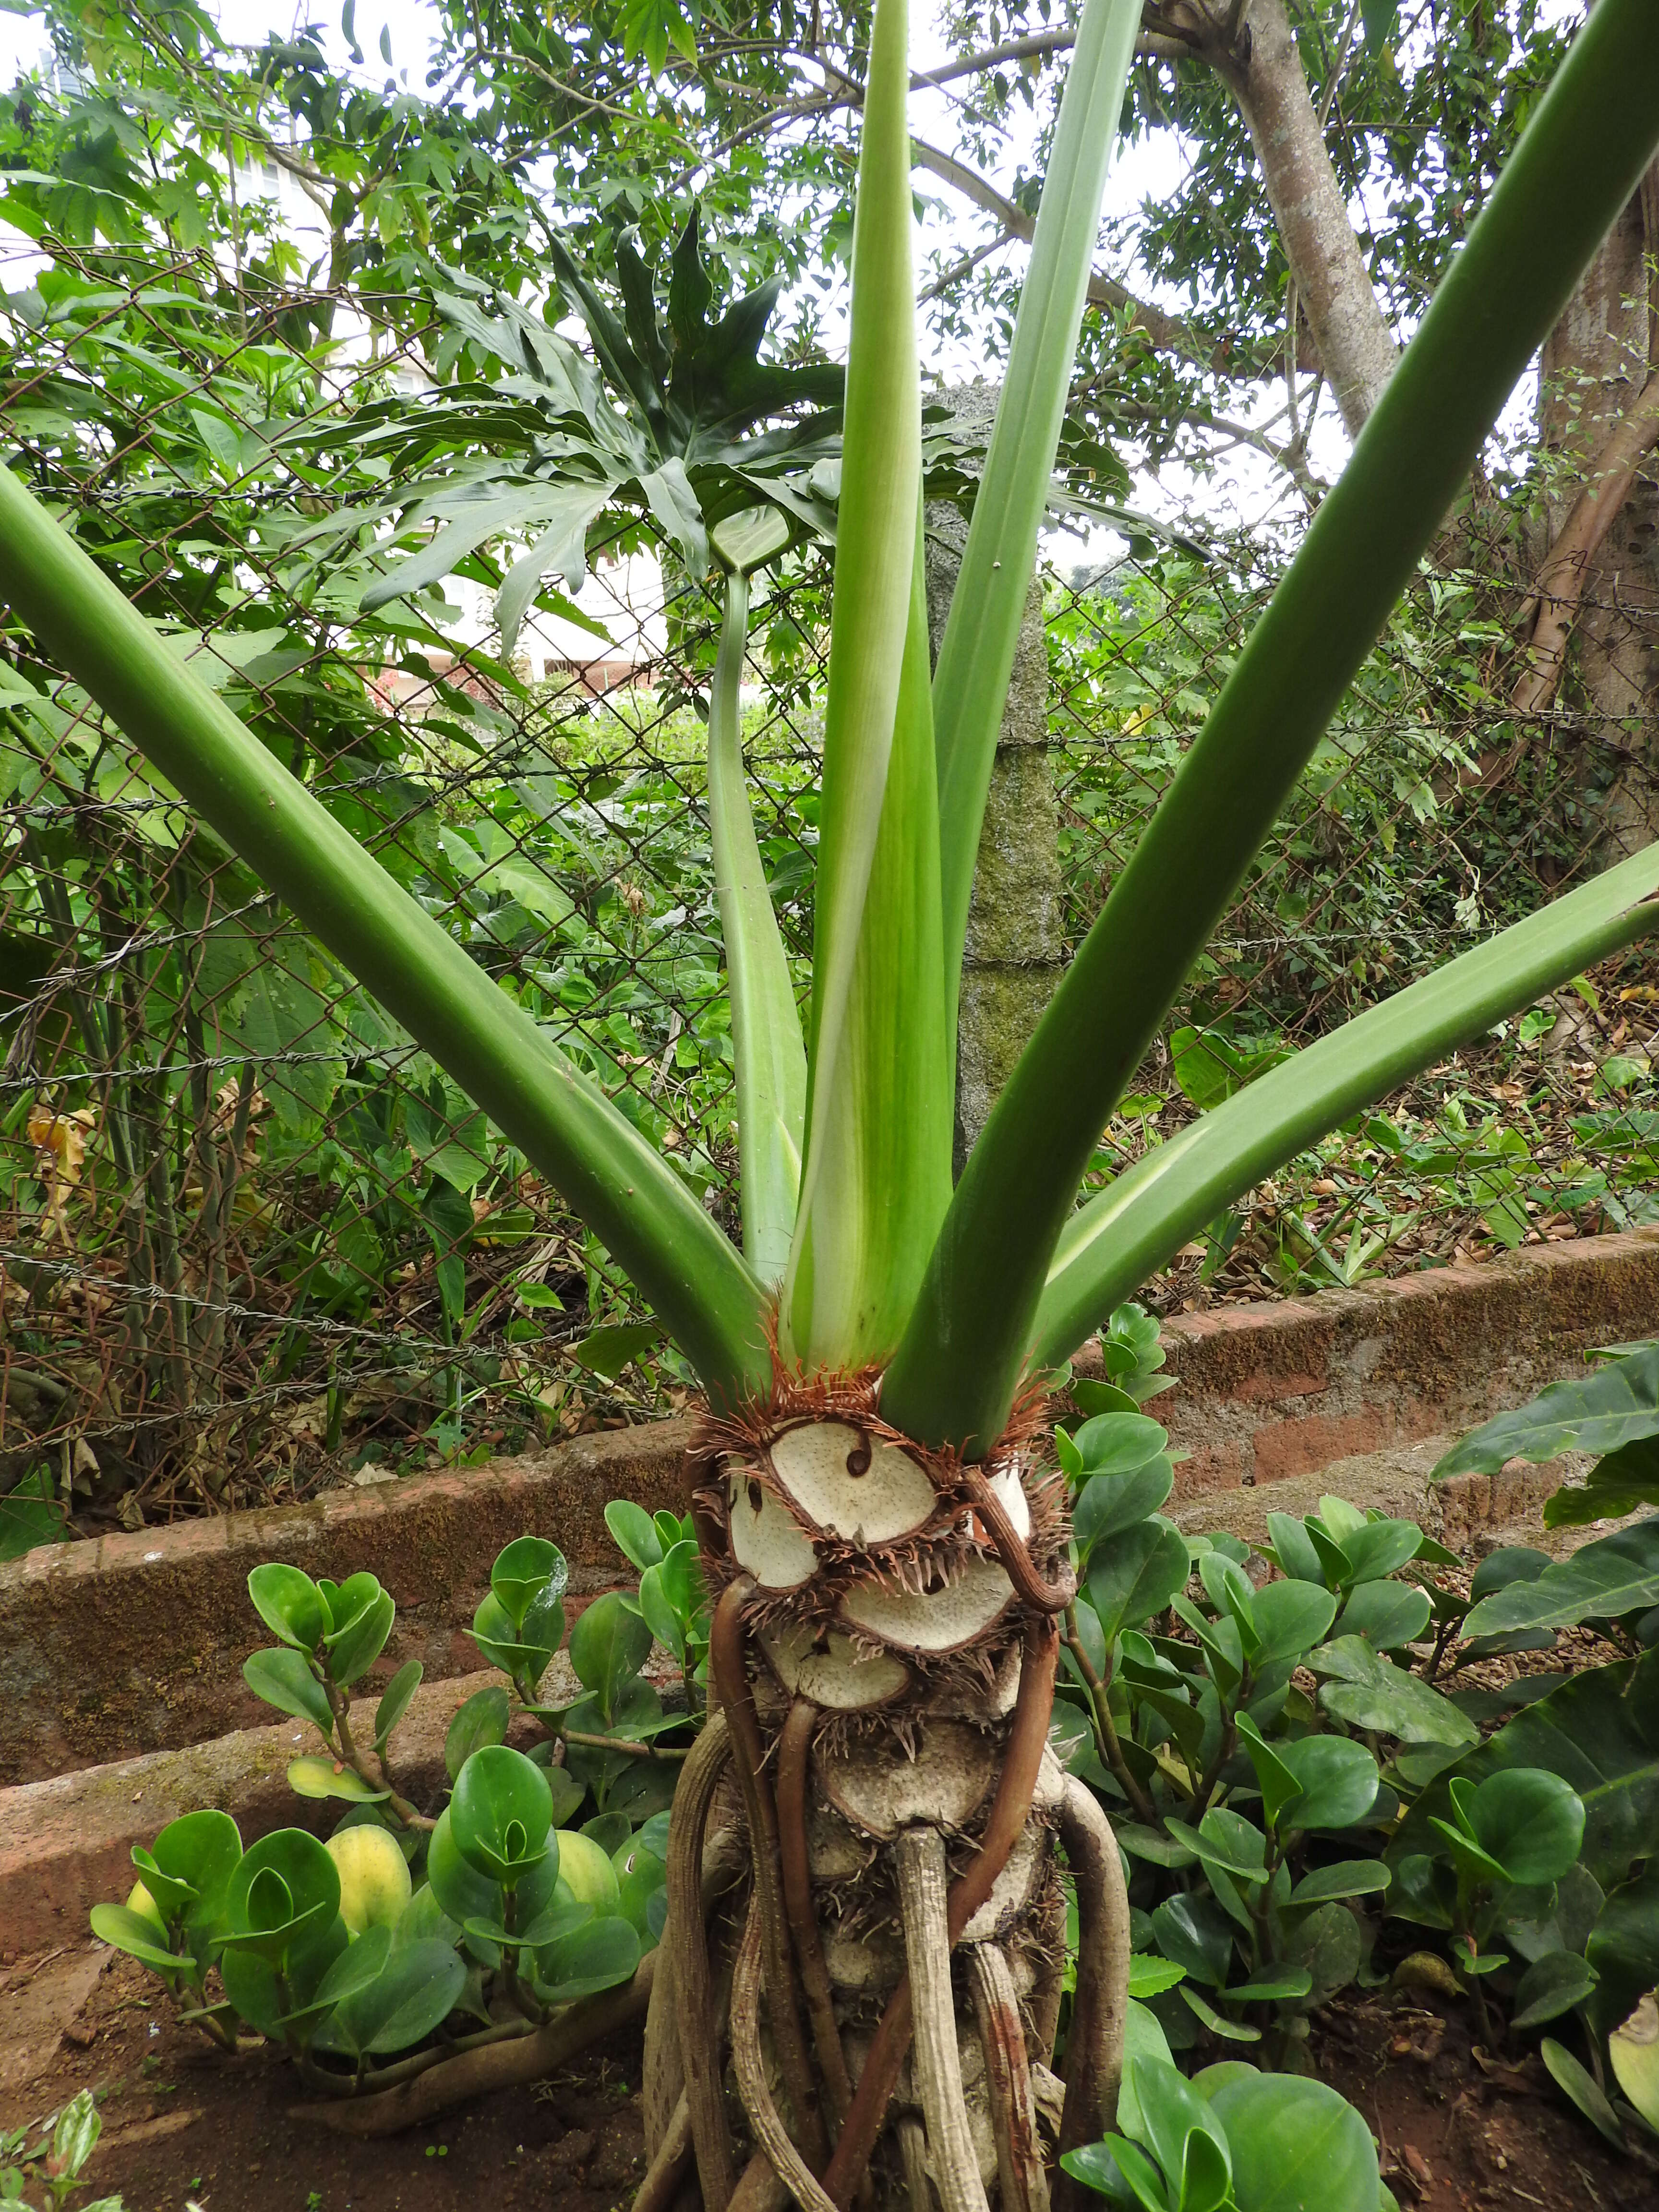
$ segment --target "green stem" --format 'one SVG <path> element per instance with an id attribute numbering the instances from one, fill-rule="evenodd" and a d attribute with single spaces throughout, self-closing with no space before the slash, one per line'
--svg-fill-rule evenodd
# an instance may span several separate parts
<path id="1" fill-rule="evenodd" d="M 1064 1643 L 1078 1668 L 1090 1697 L 1098 1742 L 1109 1769 L 1141 1823 L 1151 1827 L 1158 1825 L 1156 1810 L 1123 1757 L 1121 1742 L 1110 1710 L 1109 1689 L 1095 1669 L 1078 1632 L 1075 1604 L 1066 1608 Z"/>

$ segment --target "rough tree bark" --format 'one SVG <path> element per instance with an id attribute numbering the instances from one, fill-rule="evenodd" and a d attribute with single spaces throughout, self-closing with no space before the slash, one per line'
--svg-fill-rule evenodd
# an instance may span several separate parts
<path id="1" fill-rule="evenodd" d="M 1659 164 L 1656 166 L 1607 239 L 1544 350 L 1540 408 L 1541 443 L 1557 466 L 1547 507 L 1552 544 L 1541 564 L 1533 673 L 1565 657 L 1559 602 L 1565 581 L 1577 604 L 1565 611 L 1577 639 L 1577 676 L 1589 713 L 1588 734 L 1620 761 L 1603 811 L 1606 856 L 1612 861 L 1648 843 L 1659 830 L 1659 744 L 1656 744 L 1654 703 L 1659 684 L 1659 472 L 1651 451 L 1659 424 L 1650 386 L 1659 362 Z M 1553 695 L 1553 684 L 1516 698 L 1521 707 L 1544 706 Z"/>

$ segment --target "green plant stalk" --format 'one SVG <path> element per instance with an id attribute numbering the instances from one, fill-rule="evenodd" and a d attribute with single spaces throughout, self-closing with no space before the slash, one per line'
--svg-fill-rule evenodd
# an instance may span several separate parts
<path id="1" fill-rule="evenodd" d="M 1333 1127 L 1520 1007 L 1659 927 L 1659 848 L 1649 848 L 1304 1049 L 1151 1152 L 1073 1215 L 1058 1244 L 1036 1316 L 1030 1359 L 1038 1370 L 1061 1364 L 1111 1310 L 1231 1203 Z"/>
<path id="2" fill-rule="evenodd" d="M 843 471 L 837 524 L 821 805 L 805 1151 L 800 1204 L 779 1321 L 783 1351 L 814 1367 L 851 1367 L 890 1353 L 910 1307 L 949 1194 L 950 1125 L 955 1090 L 942 993 L 936 776 L 921 573 L 921 422 L 914 291 L 905 0 L 877 0 L 865 104 L 855 221 Z"/>
<path id="3" fill-rule="evenodd" d="M 726 957 L 736 1069 L 741 1206 L 745 1256 L 763 1283 L 779 1282 L 787 1266 L 798 1203 L 806 1086 L 805 1048 L 788 963 L 769 895 L 752 817 L 741 749 L 740 683 L 747 634 L 749 590 L 745 578 L 734 572 L 726 578 L 723 621 L 708 712 L 708 787 L 714 879 Z"/>
<path id="4" fill-rule="evenodd" d="M 72 673 L 190 803 L 495 1120 L 604 1241 L 680 1343 L 710 1391 L 722 1399 L 770 1389 L 762 1287 L 689 1189 L 613 1104 L 281 764 L 149 624 L 7 468 L 0 467 L 0 587 L 52 658 Z"/>
<path id="5" fill-rule="evenodd" d="M 993 763 L 1064 415 L 1100 221 L 1100 210 L 1142 10 L 1139 0 L 1086 0 L 1068 68 L 995 422 L 934 673 L 933 707 L 939 779 L 945 998 L 954 1065 L 957 1009 L 971 890 Z"/>
<path id="6" fill-rule="evenodd" d="M 950 1202 L 953 1093 L 939 972 L 939 910 L 936 797 L 929 694 L 927 629 L 919 510 L 915 524 L 909 631 L 879 830 L 837 1063 L 821 1093 L 823 1112 L 815 1179 L 803 1211 L 781 1344 L 814 1363 L 854 1367 L 890 1355 L 913 1304 L 927 1257 Z"/>
<path id="7" fill-rule="evenodd" d="M 1543 99 L 1331 492 L 998 1102 L 953 1199 L 918 1301 L 884 1386 L 884 1415 L 922 1442 L 983 1452 L 1001 1431 L 1018 1386 L 1049 1263 L 1103 1126 L 1447 510 L 1461 491 L 1492 422 L 1659 144 L 1659 15 L 1647 0 L 1600 0 Z"/>

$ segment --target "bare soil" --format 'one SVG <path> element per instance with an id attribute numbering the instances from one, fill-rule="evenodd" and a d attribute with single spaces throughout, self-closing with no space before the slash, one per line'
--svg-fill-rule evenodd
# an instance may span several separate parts
<path id="1" fill-rule="evenodd" d="M 337 2136 L 289 2114 L 301 2093 L 288 2063 L 262 2049 L 228 2061 L 174 2021 L 142 1967 L 93 1947 L 13 1963 L 0 1972 L 0 2125 L 38 2119 L 86 2086 L 99 2091 L 106 2131 L 86 2173 L 90 2194 L 118 2191 L 135 2212 L 445 2212 L 461 2205 L 537 2208 L 537 2212 L 606 2212 L 628 2202 L 643 2173 L 638 2035 L 616 2037 L 556 2081 L 501 2093 L 404 2136 L 367 2144 Z M 1407 2212 L 1659 2212 L 1659 2174 L 1616 2156 L 1560 2100 L 1534 2056 L 1477 2053 L 1457 2008 L 1433 2008 L 1413 1994 L 1336 2002 L 1323 2015 L 1314 2048 L 1322 2073 L 1363 2111 L 1382 2145 L 1383 2172 Z"/>

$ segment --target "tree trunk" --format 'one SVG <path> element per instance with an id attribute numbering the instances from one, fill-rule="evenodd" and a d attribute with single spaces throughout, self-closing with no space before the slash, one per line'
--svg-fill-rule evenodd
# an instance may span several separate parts
<path id="1" fill-rule="evenodd" d="M 1576 574 L 1577 684 L 1587 711 L 1586 735 L 1617 764 L 1603 808 L 1603 845 L 1608 863 L 1646 845 L 1659 830 L 1659 751 L 1650 724 L 1659 682 L 1659 467 L 1637 417 L 1659 358 L 1659 289 L 1653 274 L 1659 247 L 1659 165 L 1655 166 L 1607 239 L 1544 349 L 1540 391 L 1540 443 L 1555 466 L 1547 507 L 1552 551 L 1540 566 L 1547 574 L 1577 509 L 1580 520 L 1613 457 L 1626 460 L 1629 489 Z M 1540 623 L 1552 613 L 1546 592 Z"/>
<path id="2" fill-rule="evenodd" d="M 1233 40 L 1205 13 L 1202 52 L 1230 86 L 1250 131 L 1299 305 L 1351 436 L 1357 436 L 1391 375 L 1397 356 L 1394 338 L 1382 312 L 1330 159 L 1283 0 L 1251 0 Z"/>

